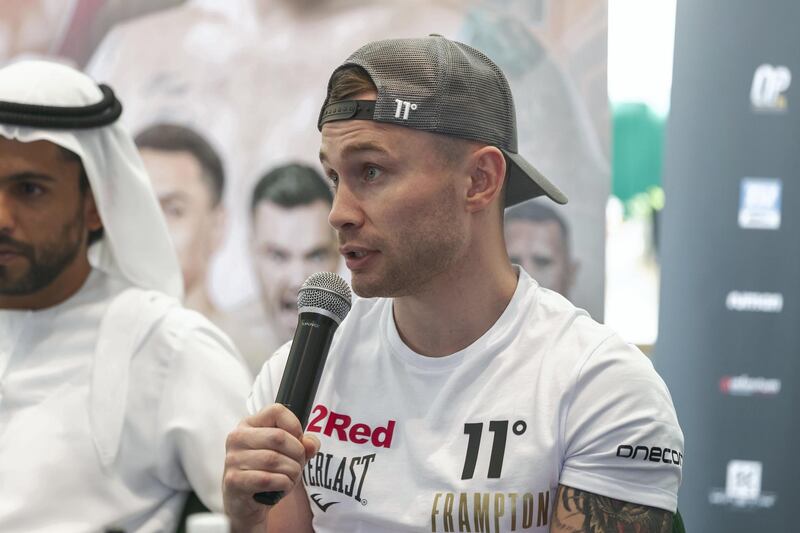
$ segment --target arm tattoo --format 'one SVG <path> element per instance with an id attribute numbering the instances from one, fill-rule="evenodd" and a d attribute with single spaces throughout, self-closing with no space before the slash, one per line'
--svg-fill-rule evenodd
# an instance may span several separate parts
<path id="1" fill-rule="evenodd" d="M 560 485 L 556 497 L 556 502 L 551 531 L 562 533 L 668 533 L 672 530 L 672 513 L 661 509 L 631 503 Z"/>

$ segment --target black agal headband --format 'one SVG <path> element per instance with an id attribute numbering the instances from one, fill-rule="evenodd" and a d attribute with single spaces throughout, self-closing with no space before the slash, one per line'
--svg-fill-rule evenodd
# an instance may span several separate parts
<path id="1" fill-rule="evenodd" d="M 33 104 L 24 104 L 16 102 L 0 101 L 0 123 L 10 125 L 33 127 L 48 129 L 87 129 L 105 126 L 115 122 L 122 113 L 122 106 L 110 87 L 104 84 L 97 85 L 103 94 L 101 101 L 85 106 L 49 106 Z"/>

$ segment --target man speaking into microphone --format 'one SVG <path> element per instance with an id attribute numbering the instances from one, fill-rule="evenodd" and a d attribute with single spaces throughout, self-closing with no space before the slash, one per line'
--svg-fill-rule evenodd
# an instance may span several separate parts
<path id="1" fill-rule="evenodd" d="M 517 152 L 515 113 L 509 86 L 500 69 L 477 49 L 437 36 L 380 41 L 363 46 L 332 74 L 318 124 L 322 134 L 320 160 L 336 191 L 328 222 L 336 229 L 355 293 L 361 296 L 335 334 L 305 430 L 289 409 L 274 402 L 290 347 L 286 345 L 261 369 L 249 400 L 250 414 L 228 438 L 223 490 L 226 510 L 236 532 L 553 531 L 671 531 L 683 461 L 683 438 L 667 388 L 644 355 L 556 293 L 543 288 L 521 268 L 510 263 L 503 240 L 503 208 L 543 195 L 562 205 L 567 197 Z M 273 506 L 254 501 L 254 493 L 283 491 L 287 495 Z"/>

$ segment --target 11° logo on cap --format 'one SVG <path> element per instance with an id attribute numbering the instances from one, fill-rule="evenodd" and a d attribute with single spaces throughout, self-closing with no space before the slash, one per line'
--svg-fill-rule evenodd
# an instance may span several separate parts
<path id="1" fill-rule="evenodd" d="M 411 110 L 416 110 L 418 106 L 413 103 L 399 99 L 394 99 L 397 105 L 394 116 L 396 118 L 401 118 L 406 121 L 409 117 L 409 115 Z"/>

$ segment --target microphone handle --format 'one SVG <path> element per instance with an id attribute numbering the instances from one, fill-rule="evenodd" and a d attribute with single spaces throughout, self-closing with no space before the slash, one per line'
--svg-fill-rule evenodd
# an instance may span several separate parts
<path id="1" fill-rule="evenodd" d="M 298 324 L 293 339 L 290 351 L 276 398 L 276 402 L 285 405 L 300 421 L 302 428 L 305 429 L 325 363 L 333 336 L 338 325 L 331 317 L 315 312 L 303 312 L 299 314 Z M 265 505 L 275 505 L 284 495 L 283 491 L 259 492 L 253 496 L 256 501 Z"/>

